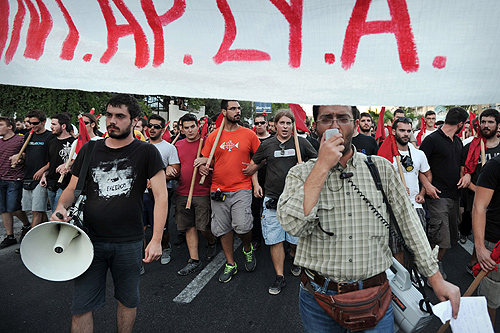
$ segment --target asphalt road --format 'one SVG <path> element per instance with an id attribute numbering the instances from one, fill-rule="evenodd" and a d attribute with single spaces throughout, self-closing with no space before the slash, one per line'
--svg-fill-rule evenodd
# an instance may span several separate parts
<path id="1" fill-rule="evenodd" d="M 289 272 L 290 263 L 286 262 L 287 276 L 287 285 L 279 295 L 268 295 L 268 288 L 275 278 L 268 247 L 262 245 L 257 252 L 257 269 L 250 273 L 244 269 L 241 245 L 236 249 L 236 260 L 239 265 L 239 271 L 229 283 L 224 284 L 217 281 L 217 277 L 221 273 L 224 259 L 218 244 L 219 257 L 214 259 L 213 263 L 198 275 L 178 276 L 176 272 L 184 266 L 188 258 L 186 244 L 177 248 L 173 247 L 171 262 L 165 266 L 157 262 L 146 265 L 146 274 L 142 275 L 140 288 L 141 300 L 135 326 L 135 332 L 232 332 L 237 331 L 260 332 L 302 332 L 302 326 L 298 309 L 299 278 L 292 276 Z M 51 282 L 38 278 L 26 269 L 18 255 L 14 251 L 19 245 L 0 250 L 0 332 L 60 332 L 69 331 L 71 316 L 70 311 L 72 292 L 72 282 Z M 446 253 L 444 265 L 449 281 L 459 286 L 463 294 L 473 279 L 464 269 L 470 255 L 462 246 L 457 246 Z M 111 277 L 108 276 L 106 305 L 94 312 L 95 332 L 108 332 L 115 331 L 115 320 L 116 302 L 114 301 Z M 423 332 L 436 332 L 441 324 L 435 316 Z M 200 245 L 200 257 L 204 258 L 205 244 L 203 241 Z M 426 288 L 434 304 L 438 302 L 430 289 Z M 15 227 L 17 237 L 20 232 L 20 222 L 16 220 Z M 171 235 L 176 235 L 175 226 L 170 225 Z M 5 234 L 2 227 L 0 236 L 3 240 Z M 500 325 L 496 324 L 495 331 L 500 331 Z"/>

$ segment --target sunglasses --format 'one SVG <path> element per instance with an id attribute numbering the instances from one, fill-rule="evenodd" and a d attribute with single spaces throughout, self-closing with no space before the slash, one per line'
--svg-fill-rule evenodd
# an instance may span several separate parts
<path id="1" fill-rule="evenodd" d="M 88 121 L 84 121 L 85 126 L 86 125 L 89 125 L 91 123 Z"/>
<path id="2" fill-rule="evenodd" d="M 150 128 L 159 129 L 157 130 L 162 129 L 162 126 L 158 124 L 148 124 L 147 127 Z"/>
<path id="3" fill-rule="evenodd" d="M 264 125 L 267 123 L 264 121 L 260 121 L 262 122 L 255 122 L 256 127 L 257 126 L 260 125 Z"/>
<path id="4" fill-rule="evenodd" d="M 40 124 L 40 121 L 36 122 L 32 122 L 28 121 L 29 124 L 34 125 L 35 125 L 35 126 Z"/>

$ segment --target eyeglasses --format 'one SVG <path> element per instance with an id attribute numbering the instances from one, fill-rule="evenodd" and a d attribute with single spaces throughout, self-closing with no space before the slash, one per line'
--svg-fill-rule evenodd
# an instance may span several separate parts
<path id="1" fill-rule="evenodd" d="M 335 121 L 340 125 L 346 125 L 353 121 L 353 119 L 348 117 L 340 117 L 338 118 L 323 118 L 318 120 L 318 123 L 322 124 L 320 125 L 331 126 Z"/>
<path id="2" fill-rule="evenodd" d="M 266 121 L 263 121 L 259 122 L 255 122 L 255 124 L 256 126 L 261 125 L 265 125 L 266 123 Z"/>
<path id="3" fill-rule="evenodd" d="M 162 126 L 158 124 L 148 124 L 147 127 L 150 128 L 159 129 L 157 130 L 162 129 Z"/>
<path id="4" fill-rule="evenodd" d="M 40 121 L 36 122 L 32 122 L 28 121 L 29 124 L 34 125 L 35 125 L 35 126 L 40 124 Z"/>

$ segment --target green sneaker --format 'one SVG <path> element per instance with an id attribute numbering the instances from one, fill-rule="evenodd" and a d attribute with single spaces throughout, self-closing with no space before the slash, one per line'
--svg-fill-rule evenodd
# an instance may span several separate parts
<path id="1" fill-rule="evenodd" d="M 256 258 L 254 254 L 254 249 L 252 244 L 249 252 L 246 252 L 243 246 L 243 253 L 245 257 L 245 267 L 248 272 L 254 271 L 256 267 Z"/>
<path id="2" fill-rule="evenodd" d="M 226 263 L 223 273 L 219 276 L 219 281 L 225 283 L 229 282 L 231 280 L 232 276 L 236 274 L 237 272 L 237 265 L 235 262 L 234 266 L 229 265 Z"/>

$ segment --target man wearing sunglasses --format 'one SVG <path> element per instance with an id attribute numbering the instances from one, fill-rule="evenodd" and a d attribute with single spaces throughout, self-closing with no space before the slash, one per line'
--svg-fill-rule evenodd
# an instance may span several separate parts
<path id="1" fill-rule="evenodd" d="M 48 143 L 56 137 L 49 131 L 45 129 L 46 116 L 44 112 L 40 110 L 32 110 L 25 116 L 29 118 L 29 124 L 34 132 L 27 146 L 24 154 L 25 170 L 23 186 L 23 194 L 22 203 L 23 211 L 32 211 L 33 216 L 31 228 L 41 223 L 49 220 L 46 213 L 48 196 L 47 188 L 40 185 L 40 181 L 43 175 L 48 169 Z M 23 235 L 28 231 L 23 229 Z M 10 158 L 14 162 L 14 156 Z"/>
<path id="2" fill-rule="evenodd" d="M 178 178 L 180 168 L 180 164 L 176 148 L 171 144 L 162 139 L 165 130 L 166 120 L 162 117 L 156 114 L 153 114 L 149 117 L 147 126 L 149 129 L 149 142 L 155 146 L 161 154 L 164 165 L 166 169 L 166 176 L 168 195 L 168 209 L 171 210 L 172 198 L 174 193 L 174 189 L 172 184 L 172 180 Z M 153 194 L 148 187 L 147 192 L 144 197 L 144 206 L 143 210 L 144 226 L 151 225 L 153 228 L 153 215 L 154 199 Z M 162 251 L 161 264 L 168 264 L 171 260 L 171 246 L 169 242 L 170 236 L 168 229 L 168 215 L 164 228 L 162 242 Z"/>
<path id="3" fill-rule="evenodd" d="M 381 286 L 388 280 L 384 272 L 392 265 L 392 256 L 388 247 L 389 231 L 358 192 L 360 191 L 385 218 L 389 220 L 381 192 L 377 188 L 366 163 L 367 157 L 355 151 L 352 145 L 352 136 L 359 122 L 353 118 L 353 107 L 344 105 L 313 105 L 314 126 L 317 130 L 321 143 L 317 158 L 293 167 L 288 173 L 283 192 L 278 203 L 277 216 L 284 230 L 299 238 L 295 263 L 303 267 L 302 283 L 300 288 L 299 301 L 300 312 L 305 331 L 318 332 L 342 331 L 343 327 L 330 317 L 315 299 L 314 292 L 326 295 L 347 294 L 362 289 Z M 406 242 L 415 254 L 415 262 L 420 272 L 431 280 L 436 294 L 440 300 L 450 299 L 455 319 L 458 314 L 460 294 L 459 288 L 443 280 L 417 215 L 408 197 L 400 194 L 406 192 L 392 165 L 384 158 L 371 156 L 379 171 L 383 188 L 393 209 L 398 215 L 398 223 Z M 391 302 L 372 332 L 392 332 L 394 323 Z M 324 134 L 327 129 L 338 129 L 338 133 L 327 139 Z"/>
<path id="4" fill-rule="evenodd" d="M 259 248 L 261 243 L 262 235 L 261 221 L 262 213 L 263 198 L 259 197 L 253 196 L 252 201 L 253 229 L 252 227 L 252 243 L 255 249 Z M 255 131 L 261 143 L 272 137 L 268 130 L 268 123 L 266 117 L 262 114 L 257 114 L 254 118 Z M 257 176 L 259 184 L 263 188 L 265 187 L 266 165 L 265 165 L 260 168 Z"/>

